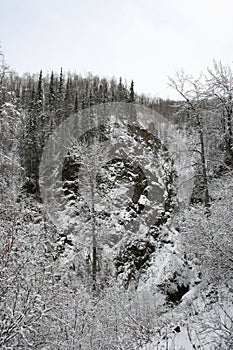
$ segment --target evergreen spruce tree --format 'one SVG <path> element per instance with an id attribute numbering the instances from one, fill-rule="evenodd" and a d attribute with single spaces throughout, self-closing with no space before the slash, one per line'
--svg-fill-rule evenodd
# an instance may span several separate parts
<path id="1" fill-rule="evenodd" d="M 122 78 L 120 76 L 119 82 L 117 88 L 116 96 L 117 102 L 121 102 L 128 101 L 128 93 L 127 89 L 122 82 Z"/>
<path id="2" fill-rule="evenodd" d="M 72 82 L 71 77 L 68 77 L 66 84 L 65 94 L 64 101 L 64 118 L 67 118 L 73 111 L 74 107 L 74 103 L 72 93 Z"/>
<path id="3" fill-rule="evenodd" d="M 54 116 L 56 108 L 56 89 L 55 87 L 54 74 L 52 70 L 50 77 L 49 87 L 47 99 L 47 104 L 46 102 L 47 108 L 47 114 L 48 114 L 47 118 L 46 137 L 51 133 L 54 128 L 55 124 Z"/>
<path id="4" fill-rule="evenodd" d="M 104 101 L 104 96 L 103 87 L 102 83 L 100 83 L 99 90 L 99 99 L 100 103 L 103 103 Z"/>
<path id="5" fill-rule="evenodd" d="M 39 76 L 38 84 L 37 88 L 36 103 L 36 109 L 38 116 L 41 112 L 42 114 L 43 108 L 43 85 L 42 87 L 43 81 L 42 75 L 42 71 L 41 69 Z"/>
<path id="6" fill-rule="evenodd" d="M 44 108 L 44 93 L 43 88 L 44 90 L 43 81 L 42 71 L 41 69 L 39 76 L 37 88 L 36 103 L 36 108 L 37 128 L 36 132 L 37 138 L 37 143 L 38 143 L 37 147 L 38 151 L 37 158 L 38 163 L 37 167 L 39 168 L 39 164 L 41 155 L 46 141 L 46 139 L 50 125 L 49 115 L 46 114 Z M 36 170 L 39 171 L 39 169 Z"/>
<path id="7" fill-rule="evenodd" d="M 133 102 L 131 103 L 135 102 L 135 98 L 134 87 L 134 83 L 132 79 L 130 89 L 129 102 Z"/>
<path id="8" fill-rule="evenodd" d="M 76 113 L 77 113 L 79 108 L 78 97 L 78 93 L 76 92 L 75 96 L 74 111 Z"/>
<path id="9" fill-rule="evenodd" d="M 62 97 L 63 98 L 64 81 L 63 76 L 63 71 L 61 67 L 60 74 L 59 83 L 58 92 L 58 96 Z"/>
<path id="10" fill-rule="evenodd" d="M 54 75 L 53 70 L 50 77 L 49 89 L 48 104 L 48 110 L 50 111 L 54 111 L 55 109 L 55 100 L 56 102 L 55 90 Z"/>
<path id="11" fill-rule="evenodd" d="M 122 81 L 122 79 L 120 76 L 119 82 L 117 88 L 117 102 L 119 102 L 123 101 L 124 95 L 124 89 Z"/>
<path id="12" fill-rule="evenodd" d="M 58 87 L 57 95 L 56 108 L 56 116 L 55 125 L 59 125 L 64 118 L 64 84 L 63 71 L 61 67 L 59 80 Z"/>

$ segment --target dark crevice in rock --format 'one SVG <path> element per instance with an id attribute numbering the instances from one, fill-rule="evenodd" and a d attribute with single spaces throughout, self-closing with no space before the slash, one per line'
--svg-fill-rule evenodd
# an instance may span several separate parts
<path id="1" fill-rule="evenodd" d="M 148 265 L 151 255 L 155 250 L 154 244 L 150 240 L 143 238 L 145 239 L 137 239 L 129 241 L 126 246 L 122 248 L 120 252 L 115 259 L 115 264 L 117 272 L 117 276 L 123 273 L 123 282 L 126 287 L 128 286 L 129 282 L 133 279 L 137 278 L 138 271 L 145 269 Z"/>

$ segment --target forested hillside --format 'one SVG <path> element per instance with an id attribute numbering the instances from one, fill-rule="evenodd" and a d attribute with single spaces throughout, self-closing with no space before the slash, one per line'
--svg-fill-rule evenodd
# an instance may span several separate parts
<path id="1" fill-rule="evenodd" d="M 103 349 L 107 350 L 158 349 L 180 350 L 199 349 L 233 349 L 233 200 L 233 134 L 233 74 L 231 68 L 216 61 L 200 78 L 194 78 L 180 71 L 168 82 L 180 95 L 180 101 L 163 100 L 136 94 L 133 80 L 129 84 L 120 77 L 109 79 L 89 74 L 84 77 L 75 73 L 58 72 L 19 75 L 12 71 L 1 53 L 0 70 L 0 336 L 0 349 Z M 60 168 L 55 164 L 58 159 Z M 109 146 L 112 153 L 107 152 Z"/>

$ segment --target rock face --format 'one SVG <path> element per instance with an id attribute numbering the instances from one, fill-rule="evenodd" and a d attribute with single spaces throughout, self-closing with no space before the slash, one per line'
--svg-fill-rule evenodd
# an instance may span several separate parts
<path id="1" fill-rule="evenodd" d="M 128 148 L 128 156 L 116 156 L 104 163 L 97 173 L 95 181 L 96 195 L 97 200 L 94 204 L 95 208 L 94 214 L 98 232 L 104 232 L 105 238 L 100 238 L 113 249 L 114 261 L 117 275 L 121 275 L 125 285 L 128 285 L 130 281 L 136 279 L 140 272 L 144 270 L 149 263 L 152 254 L 155 250 L 155 241 L 159 235 L 160 228 L 164 225 L 171 216 L 175 205 L 176 189 L 176 174 L 174 170 L 173 163 L 166 148 L 162 145 L 160 140 L 149 132 L 136 126 L 128 125 L 127 129 L 121 137 Z M 78 220 L 83 214 L 87 223 L 83 229 L 89 237 L 90 233 L 88 224 L 91 220 L 90 211 L 84 195 L 88 190 L 84 188 L 81 192 L 79 177 L 82 164 L 78 155 L 70 149 L 65 158 L 62 171 L 63 191 L 67 200 L 67 208 L 71 208 L 70 212 L 65 208 L 72 220 Z M 81 143 L 85 141 L 86 146 L 91 147 L 97 138 L 99 142 L 112 139 L 111 131 L 105 126 L 101 125 L 82 136 Z M 111 211 L 106 207 L 107 200 L 111 202 Z M 141 225 L 145 228 L 143 233 L 138 229 Z M 140 162 L 140 158 L 144 160 L 143 166 Z M 125 197 L 120 200 L 121 192 Z M 118 140 L 113 140 L 113 146 Z M 106 197 L 106 202 L 102 199 Z M 114 248 L 117 243 L 117 249 Z"/>
<path id="2" fill-rule="evenodd" d="M 134 152 L 141 153 L 147 160 L 147 155 L 146 154 L 149 149 L 150 155 L 147 166 L 154 166 L 160 168 L 156 174 L 156 169 L 151 169 L 155 172 L 155 176 L 158 181 L 158 185 L 163 193 L 162 192 L 162 198 L 157 199 L 164 202 L 164 211 L 167 212 L 174 207 L 174 201 L 175 193 L 174 186 L 176 179 L 176 175 L 173 166 L 173 162 L 168 153 L 167 149 L 162 145 L 160 140 L 152 134 L 150 134 L 147 130 L 141 129 L 137 126 L 128 125 L 128 131 L 125 136 L 126 140 L 131 142 L 132 151 L 128 158 L 116 157 L 106 162 L 104 168 L 108 171 L 114 165 L 114 180 L 128 180 L 131 187 L 133 187 L 133 194 L 131 198 L 131 204 L 138 204 L 142 211 L 144 206 L 139 201 L 141 196 L 148 197 L 149 191 L 149 187 L 151 187 L 150 179 L 136 159 L 134 161 Z M 80 161 L 76 155 L 74 157 L 69 150 L 68 153 L 64 160 L 62 175 L 62 179 L 64 183 L 65 196 L 71 193 L 78 194 L 77 178 L 78 178 L 80 167 Z M 81 142 L 85 141 L 86 144 L 91 145 L 96 138 L 100 142 L 110 138 L 111 132 L 106 126 L 100 125 L 99 127 L 85 133 L 80 141 Z M 101 177 L 98 177 L 97 182 L 101 183 Z M 151 155 L 154 159 L 152 164 Z M 158 222 L 157 225 L 159 225 L 163 222 Z"/>

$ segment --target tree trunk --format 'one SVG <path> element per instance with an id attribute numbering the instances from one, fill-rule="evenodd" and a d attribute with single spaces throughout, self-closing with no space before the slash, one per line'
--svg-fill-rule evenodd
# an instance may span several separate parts
<path id="1" fill-rule="evenodd" d="M 199 136 L 201 148 L 201 163 L 203 180 L 204 190 L 204 205 L 206 210 L 207 216 L 209 213 L 210 201 L 208 185 L 208 178 L 206 164 L 206 159 L 204 141 L 203 132 L 202 132 L 200 120 L 198 120 L 199 128 Z"/>
<path id="2" fill-rule="evenodd" d="M 96 291 L 96 281 L 97 265 L 97 247 L 93 245 L 92 252 L 92 273 L 93 291 Z"/>
<path id="3" fill-rule="evenodd" d="M 95 293 L 96 289 L 96 285 L 97 269 L 97 240 L 96 229 L 95 214 L 95 210 L 94 199 L 95 201 L 94 194 L 94 185 L 91 177 L 90 176 L 91 194 L 91 204 L 92 228 L 92 288 Z"/>
<path id="4" fill-rule="evenodd" d="M 226 113 L 226 122 L 227 126 L 226 141 L 226 157 L 227 165 L 229 165 L 233 167 L 233 148 L 232 141 L 233 143 L 232 126 L 232 115 L 233 113 L 231 105 L 227 110 Z"/>

